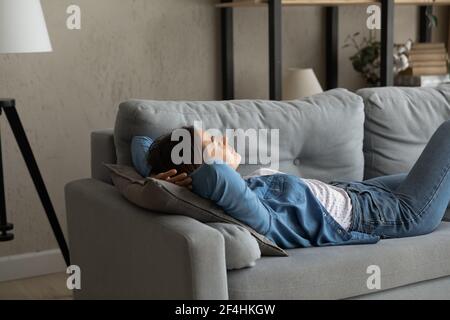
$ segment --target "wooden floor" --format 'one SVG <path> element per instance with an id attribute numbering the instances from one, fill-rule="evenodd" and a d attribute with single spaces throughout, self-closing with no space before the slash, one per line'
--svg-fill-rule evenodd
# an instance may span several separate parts
<path id="1" fill-rule="evenodd" d="M 72 292 L 66 288 L 67 273 L 59 273 L 50 275 L 27 279 L 4 282 L 0 282 L 0 300 L 14 300 L 18 299 L 23 300 L 65 300 L 72 299 Z"/>

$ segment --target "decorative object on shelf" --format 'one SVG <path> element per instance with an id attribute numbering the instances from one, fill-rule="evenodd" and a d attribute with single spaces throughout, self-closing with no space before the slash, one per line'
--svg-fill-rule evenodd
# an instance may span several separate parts
<path id="1" fill-rule="evenodd" d="M 395 84 L 401 86 L 411 86 L 432 87 L 447 83 L 449 82 L 448 69 L 448 54 L 444 43 L 413 43 L 409 51 L 405 52 L 408 60 L 408 68 L 399 73 L 398 74 L 395 79 Z"/>
<path id="2" fill-rule="evenodd" d="M 408 54 L 411 49 L 412 45 L 412 40 L 408 40 L 405 44 L 398 45 L 394 45 L 394 56 L 393 60 L 394 68 L 394 74 L 396 75 L 401 72 L 407 69 L 410 65 L 408 57 Z"/>
<path id="3" fill-rule="evenodd" d="M 380 68 L 381 62 L 380 57 L 381 43 L 375 39 L 375 34 L 371 31 L 368 37 L 364 37 L 359 41 L 361 35 L 359 31 L 351 35 L 347 36 L 343 48 L 353 47 L 356 51 L 356 53 L 350 57 L 354 70 L 361 74 L 369 85 L 378 86 L 380 83 Z"/>
<path id="4" fill-rule="evenodd" d="M 0 0 L 0 53 L 50 52 L 52 49 L 41 5 L 40 0 Z M 19 147 L 48 218 L 49 222 L 67 265 L 70 265 L 70 260 L 68 247 L 47 190 L 20 119 L 17 112 L 14 99 L 0 99 L 0 114 L 4 111 Z M 0 241 L 9 241 L 14 239 L 12 232 L 13 225 L 8 223 L 7 219 L 6 210 L 1 148 L 0 142 Z"/>
<path id="5" fill-rule="evenodd" d="M 324 92 L 312 68 L 305 69 L 290 68 L 287 72 L 284 79 L 283 86 L 283 100 L 293 100 L 300 99 L 317 94 Z"/>

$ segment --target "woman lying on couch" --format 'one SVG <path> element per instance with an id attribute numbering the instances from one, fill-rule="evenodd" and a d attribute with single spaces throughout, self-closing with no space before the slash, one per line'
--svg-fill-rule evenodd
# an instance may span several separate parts
<path id="1" fill-rule="evenodd" d="M 201 135 L 202 147 L 209 158 L 216 159 L 212 164 L 202 164 L 184 163 L 177 165 L 171 160 L 172 150 L 178 143 L 171 140 L 171 134 L 160 137 L 152 145 L 148 153 L 148 162 L 157 178 L 188 187 L 195 193 L 202 197 L 213 201 L 231 216 L 246 224 L 273 241 L 281 247 L 287 249 L 301 247 L 376 243 L 379 239 L 409 237 L 430 233 L 437 228 L 443 217 L 450 200 L 450 120 L 438 128 L 410 173 L 380 177 L 362 182 L 335 182 L 328 184 L 315 180 L 302 179 L 298 177 L 277 172 L 258 171 L 248 177 L 241 177 L 236 171 L 242 158 L 227 142 L 226 138 L 215 138 L 203 132 L 188 128 L 193 143 L 195 134 Z"/>

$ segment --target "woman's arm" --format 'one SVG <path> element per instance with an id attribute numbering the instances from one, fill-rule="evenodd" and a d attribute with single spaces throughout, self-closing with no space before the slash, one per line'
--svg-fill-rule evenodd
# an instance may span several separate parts
<path id="1" fill-rule="evenodd" d="M 223 209 L 226 213 L 251 227 L 261 234 L 265 234 L 269 231 L 271 223 L 271 214 L 252 190 L 248 187 L 246 183 L 238 173 L 226 164 L 217 163 L 211 164 L 204 164 L 191 175 L 192 181 L 192 191 L 202 197 L 211 200 Z"/>

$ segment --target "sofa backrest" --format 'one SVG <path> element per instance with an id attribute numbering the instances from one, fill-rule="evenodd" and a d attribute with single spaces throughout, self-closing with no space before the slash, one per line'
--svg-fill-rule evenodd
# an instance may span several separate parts
<path id="1" fill-rule="evenodd" d="M 281 131 L 288 125 L 295 127 L 286 141 L 279 146 L 283 148 L 284 160 L 290 157 L 291 161 L 281 160 L 280 169 L 307 177 L 324 178 L 324 180 L 341 179 L 355 180 L 363 178 L 362 167 L 364 162 L 359 152 L 360 130 L 362 105 L 360 100 L 348 91 L 342 90 L 334 90 L 305 100 L 284 103 L 260 101 L 204 102 L 160 102 L 135 100 L 123 103 L 120 107 L 117 122 L 119 126 L 125 126 L 130 122 L 130 128 L 116 128 L 114 137 L 114 130 L 104 130 L 93 132 L 91 141 L 92 155 L 91 167 L 93 177 L 106 182 L 111 182 L 108 174 L 101 162 L 117 162 L 130 165 L 129 146 L 132 135 L 145 134 L 156 136 L 169 131 L 176 126 L 190 124 L 192 119 L 206 119 L 223 121 L 221 112 L 225 113 L 230 109 L 240 113 L 242 108 L 256 108 L 255 122 L 262 126 L 271 120 L 266 115 L 274 107 L 286 122 Z M 365 179 L 382 175 L 408 172 L 419 156 L 432 134 L 443 121 L 450 119 L 450 85 L 437 88 L 371 88 L 359 90 L 357 94 L 363 98 L 366 116 L 364 137 Z M 329 145 L 342 145 L 339 135 L 351 140 L 343 149 L 333 148 L 330 153 L 320 155 L 320 150 L 328 151 Z M 240 114 L 227 121 L 238 124 L 251 118 L 251 114 L 241 111 L 247 116 L 242 119 Z M 320 141 L 325 127 L 331 127 L 333 134 Z M 309 146 L 310 141 L 305 141 L 305 135 L 313 130 L 312 139 L 317 146 Z M 176 114 L 177 110 L 181 110 L 188 115 L 182 113 L 176 116 L 177 120 L 173 123 L 169 120 L 171 112 Z M 300 172 L 291 160 L 295 158 L 300 158 Z M 241 171 L 251 171 L 252 166 L 242 166 Z M 213 109 L 213 114 L 203 115 L 209 107 Z M 290 110 L 285 113 L 278 110 L 287 106 Z M 335 123 L 344 129 L 342 133 L 337 130 Z M 326 160 L 335 155 L 337 160 Z M 202 111 L 197 112 L 197 105 L 201 106 Z M 311 110 L 319 113 L 311 116 Z M 125 119 L 118 118 L 132 114 Z M 170 111 L 165 115 L 162 110 Z M 293 111 L 296 116 L 289 116 Z M 116 158 L 116 153 L 122 154 Z M 328 101 L 325 108 L 324 101 Z M 145 119 L 148 115 L 152 119 Z"/>
<path id="2" fill-rule="evenodd" d="M 184 102 L 131 100 L 120 105 L 116 121 L 114 137 L 118 164 L 131 165 L 130 143 L 133 137 L 139 135 L 145 135 L 155 138 L 168 133 L 174 129 L 189 125 L 193 125 L 195 121 L 202 121 L 204 129 L 216 128 L 221 130 L 230 129 L 269 129 L 279 130 L 279 140 L 268 138 L 271 143 L 267 148 L 264 144 L 247 144 L 243 164 L 240 169 L 241 173 L 247 174 L 264 165 L 258 156 L 256 165 L 248 162 L 259 152 L 275 159 L 270 152 L 272 142 L 279 151 L 279 160 L 276 164 L 280 171 L 308 178 L 314 178 L 326 181 L 335 180 L 359 180 L 363 178 L 364 158 L 362 150 L 364 118 L 364 108 L 362 98 L 344 89 L 337 89 L 302 100 L 283 102 L 252 100 L 207 102 Z M 275 137 L 274 132 L 268 132 L 269 137 Z"/>
<path id="3" fill-rule="evenodd" d="M 364 100 L 366 117 L 364 146 L 365 162 L 365 178 L 367 179 L 383 175 L 406 173 L 410 170 L 420 155 L 428 141 L 439 125 L 450 118 L 450 86 L 442 86 L 437 88 L 403 88 L 395 87 L 362 89 L 357 92 Z"/>

